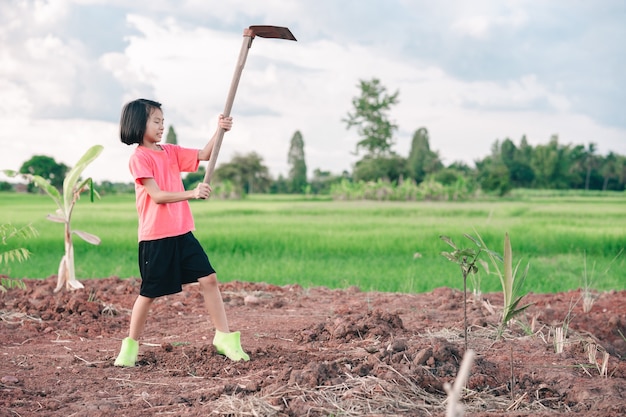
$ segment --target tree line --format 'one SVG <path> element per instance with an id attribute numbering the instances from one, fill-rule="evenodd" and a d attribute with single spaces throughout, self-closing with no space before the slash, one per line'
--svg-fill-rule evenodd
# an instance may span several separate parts
<path id="1" fill-rule="evenodd" d="M 598 155 L 596 143 L 580 144 L 561 144 L 557 135 L 553 135 L 546 144 L 531 146 L 524 135 L 517 144 L 510 138 L 494 141 L 490 154 L 474 161 L 474 167 L 459 161 L 445 165 L 439 152 L 431 149 L 429 133 L 426 127 L 420 127 L 414 132 L 409 153 L 406 157 L 395 152 L 397 126 L 390 118 L 390 111 L 398 102 L 399 90 L 389 94 L 378 78 L 359 81 L 360 94 L 352 99 L 352 108 L 342 120 L 348 129 L 356 129 L 359 139 L 355 152 L 360 158 L 354 165 L 351 172 L 346 171 L 336 174 L 316 168 L 309 176 L 306 162 L 304 137 L 300 131 L 293 133 L 287 155 L 288 174 L 273 178 L 259 153 L 235 154 L 231 160 L 217 166 L 214 175 L 214 192 L 225 198 L 236 198 L 253 193 L 330 194 L 334 186 L 340 185 L 382 182 L 398 187 L 408 183 L 418 186 L 423 183 L 436 183 L 446 187 L 462 182 L 470 189 L 478 189 L 486 193 L 504 195 L 514 188 L 597 190 L 625 191 L 626 177 L 626 157 L 612 152 L 605 155 Z M 46 156 L 36 155 L 22 165 L 20 172 L 41 175 L 58 188 L 62 187 L 62 180 L 69 168 Z M 96 185 L 100 192 L 132 192 L 133 184 L 118 184 L 105 181 Z M 187 174 L 183 179 L 186 187 L 191 188 L 204 179 L 204 166 L 196 172 Z M 178 144 L 174 127 L 170 125 L 165 142 Z M 0 182 L 0 190 L 12 188 L 11 184 Z"/>

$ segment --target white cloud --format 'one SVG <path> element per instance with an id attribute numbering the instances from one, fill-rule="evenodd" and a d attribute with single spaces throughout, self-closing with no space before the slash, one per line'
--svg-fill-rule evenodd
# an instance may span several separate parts
<path id="1" fill-rule="evenodd" d="M 19 170 L 20 166 L 34 155 L 46 155 L 53 156 L 56 161 L 72 167 L 92 145 L 100 144 L 105 147 L 103 154 L 88 169 L 85 174 L 101 180 L 108 178 L 126 182 L 127 165 L 129 150 L 123 147 L 117 138 L 117 125 L 109 123 L 85 120 L 39 120 L 35 121 L 15 120 L 8 119 L 3 121 L 2 152 L 0 159 L 0 170 L 8 169 Z M 22 141 L 18 138 L 29 138 Z"/>
<path id="2" fill-rule="evenodd" d="M 94 0 L 17 2 L 0 16 L 0 89 L 4 94 L 0 107 L 0 168 L 16 168 L 34 154 L 46 154 L 71 166 L 89 146 L 100 142 L 106 149 L 92 166 L 94 178 L 128 181 L 127 156 L 133 149 L 119 142 L 117 119 L 123 103 L 141 96 L 163 101 L 166 123 L 175 127 L 181 145 L 200 148 L 215 130 L 217 113 L 222 112 L 242 40 L 241 29 L 250 24 L 276 24 L 290 27 L 299 42 L 256 38 L 250 50 L 233 108 L 234 128 L 226 137 L 218 163 L 228 161 L 234 153 L 254 151 L 262 155 L 272 174 L 286 173 L 288 144 L 296 129 L 303 134 L 309 173 L 318 168 L 338 173 L 352 168 L 357 137 L 341 120 L 351 108 L 351 100 L 360 93 L 357 86 L 360 79 L 379 78 L 389 92 L 400 91 L 399 103 L 390 114 L 400 127 L 396 150 L 406 156 L 413 133 L 422 126 L 430 131 L 431 146 L 448 162 L 461 159 L 469 162 L 487 155 L 494 140 L 508 137 L 517 142 L 525 133 L 531 143 L 546 143 L 551 134 L 559 134 L 563 143 L 598 143 L 601 152 L 614 151 L 626 155 L 625 128 L 611 127 L 577 110 L 576 104 L 590 97 L 610 109 L 611 99 L 594 90 L 591 97 L 572 93 L 564 83 L 550 82 L 545 73 L 563 69 L 543 65 L 558 65 L 559 56 L 570 57 L 583 52 L 576 44 L 548 38 L 553 29 L 545 17 L 554 12 L 526 2 L 499 4 L 484 2 L 424 8 L 422 2 L 390 1 L 384 4 L 365 2 L 356 7 L 331 1 L 253 2 L 242 0 L 209 4 L 198 0 L 180 2 L 174 10 L 167 1 L 136 2 Z M 122 48 L 102 47 L 89 33 L 71 32 L 68 25 L 79 3 L 80 7 L 115 7 L 126 11 Z M 520 62 L 520 51 L 535 54 L 514 72 L 487 60 L 488 51 L 501 62 Z M 528 47 L 526 35 L 542 27 L 544 50 Z M 469 76 L 455 68 L 467 64 L 476 65 L 478 76 Z M 569 66 L 572 75 L 585 79 L 585 67 Z M 607 78 L 605 83 L 623 89 L 619 78 Z M 471 48 L 483 45 L 482 55 Z M 617 61 L 609 61 L 606 68 L 614 68 Z M 456 51 L 465 53 L 457 61 Z"/>
<path id="3" fill-rule="evenodd" d="M 526 15 L 522 13 L 518 13 L 508 16 L 497 16 L 493 17 L 485 16 L 471 16 L 463 17 L 453 23 L 452 30 L 461 35 L 467 35 L 474 38 L 480 39 L 484 39 L 492 35 L 492 30 L 503 29 L 517 29 L 521 27 L 526 23 L 527 19 Z"/>

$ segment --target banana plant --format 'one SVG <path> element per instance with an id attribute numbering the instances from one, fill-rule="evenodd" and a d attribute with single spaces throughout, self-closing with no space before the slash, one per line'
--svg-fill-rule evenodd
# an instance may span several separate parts
<path id="1" fill-rule="evenodd" d="M 20 174 L 13 171 L 5 171 L 5 175 L 12 176 L 21 175 L 29 181 L 34 183 L 51 197 L 57 206 L 56 213 L 47 215 L 48 220 L 64 224 L 65 253 L 59 264 L 56 292 L 60 291 L 65 286 L 66 290 L 84 289 L 83 284 L 76 279 L 74 263 L 74 250 L 72 236 L 76 235 L 92 245 L 100 245 L 100 238 L 92 234 L 79 230 L 72 229 L 71 222 L 73 210 L 82 192 L 88 191 L 92 202 L 94 201 L 94 195 L 99 197 L 93 186 L 92 178 L 81 179 L 81 175 L 85 168 L 99 156 L 103 149 L 102 145 L 94 145 L 81 157 L 77 163 L 67 174 L 64 180 L 62 194 L 43 177 L 30 174 Z"/>

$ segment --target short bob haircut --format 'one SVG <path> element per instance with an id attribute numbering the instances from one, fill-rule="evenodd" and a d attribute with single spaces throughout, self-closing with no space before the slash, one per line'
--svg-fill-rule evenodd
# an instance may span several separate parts
<path id="1" fill-rule="evenodd" d="M 122 142 L 128 145 L 135 144 L 142 144 L 148 119 L 151 113 L 156 109 L 161 109 L 161 103 L 146 99 L 138 99 L 128 103 L 123 107 L 120 122 L 120 137 Z"/>

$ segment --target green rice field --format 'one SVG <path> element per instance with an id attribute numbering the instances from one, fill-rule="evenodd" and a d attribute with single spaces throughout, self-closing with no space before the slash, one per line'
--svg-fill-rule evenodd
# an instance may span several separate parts
<path id="1" fill-rule="evenodd" d="M 460 247 L 476 247 L 463 234 L 480 235 L 491 250 L 501 253 L 505 232 L 509 232 L 515 264 L 519 259 L 523 268 L 529 263 L 530 267 L 523 291 L 540 293 L 561 292 L 586 286 L 599 291 L 626 288 L 626 193 L 615 193 L 604 196 L 564 193 L 556 196 L 539 193 L 518 194 L 510 200 L 456 202 L 391 202 L 318 200 L 295 196 L 253 196 L 241 201 L 191 201 L 196 223 L 196 235 L 203 245 L 222 282 L 233 280 L 337 288 L 356 286 L 365 291 L 424 292 L 439 287 L 463 288 L 461 269 L 440 254 L 451 249 L 438 236 L 447 235 Z M 137 277 L 137 217 L 134 205 L 134 195 L 103 196 L 92 204 L 86 197 L 80 200 L 74 211 L 73 228 L 99 235 L 102 244 L 94 247 L 75 236 L 75 264 L 78 278 Z M 30 259 L 22 263 L 0 264 L 0 273 L 15 278 L 45 278 L 56 274 L 64 250 L 63 227 L 44 218 L 56 208 L 49 196 L 8 193 L 0 193 L 0 222 L 21 226 L 31 223 L 40 235 L 28 240 L 10 239 L 0 251 L 23 246 L 32 253 Z M 501 291 L 499 277 L 482 272 L 477 276 L 479 284 L 468 280 L 469 289 L 478 284 L 482 292 Z"/>

